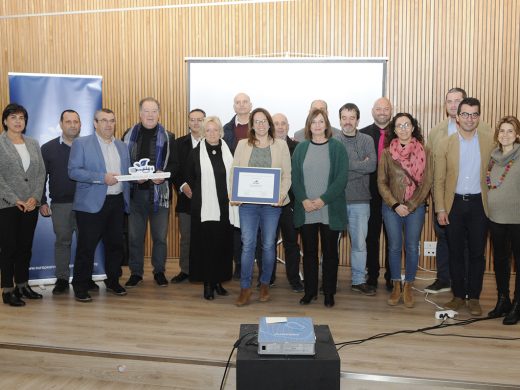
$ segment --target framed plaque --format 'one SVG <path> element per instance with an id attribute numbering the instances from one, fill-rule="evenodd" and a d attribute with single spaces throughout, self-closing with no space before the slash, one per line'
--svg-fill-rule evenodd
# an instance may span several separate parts
<path id="1" fill-rule="evenodd" d="M 267 168 L 245 167 L 233 167 L 233 177 L 231 201 L 235 202 L 261 204 L 276 204 L 279 202 L 280 192 L 281 168 Z"/>

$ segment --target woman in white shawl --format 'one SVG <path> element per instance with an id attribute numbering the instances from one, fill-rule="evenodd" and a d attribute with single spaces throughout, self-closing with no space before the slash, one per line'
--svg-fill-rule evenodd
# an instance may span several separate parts
<path id="1" fill-rule="evenodd" d="M 204 121 L 201 131 L 201 140 L 196 148 L 190 154 L 188 158 L 186 175 L 188 183 L 192 189 L 191 216 L 190 268 L 189 268 L 190 281 L 204 282 L 204 299 L 213 300 L 215 291 L 218 295 L 228 295 L 221 283 L 231 279 L 232 275 L 233 255 L 233 232 L 232 225 L 238 225 L 238 215 L 237 206 L 229 206 L 228 189 L 229 176 L 233 158 L 227 144 L 222 139 L 224 132 L 219 118 L 215 116 L 209 116 Z"/>

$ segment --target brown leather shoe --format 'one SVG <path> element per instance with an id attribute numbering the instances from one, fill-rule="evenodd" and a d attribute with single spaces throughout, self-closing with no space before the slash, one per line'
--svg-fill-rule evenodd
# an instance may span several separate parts
<path id="1" fill-rule="evenodd" d="M 443 305 L 444 309 L 454 310 L 457 311 L 462 307 L 463 307 L 465 303 L 464 299 L 457 297 L 453 297 L 453 299 L 445 304 Z"/>
<path id="2" fill-rule="evenodd" d="M 401 282 L 399 281 L 393 281 L 393 287 L 392 292 L 390 296 L 387 301 L 388 305 L 394 306 L 398 304 L 400 300 L 401 296 Z"/>
<path id="3" fill-rule="evenodd" d="M 404 283 L 403 296 L 403 300 L 405 307 L 409 308 L 413 308 L 414 306 L 413 286 L 413 282 L 406 282 Z"/>
<path id="4" fill-rule="evenodd" d="M 238 306 L 239 307 L 249 304 L 249 302 L 252 292 L 251 288 L 242 288 L 239 296 L 235 303 L 237 307 Z"/>
<path id="5" fill-rule="evenodd" d="M 260 287 L 260 292 L 259 301 L 262 302 L 266 302 L 270 300 L 269 289 L 269 285 L 267 284 L 261 284 Z"/>
<path id="6" fill-rule="evenodd" d="M 482 310 L 478 299 L 469 299 L 468 304 L 468 308 L 471 315 L 477 316 L 481 316 L 482 314 Z"/>

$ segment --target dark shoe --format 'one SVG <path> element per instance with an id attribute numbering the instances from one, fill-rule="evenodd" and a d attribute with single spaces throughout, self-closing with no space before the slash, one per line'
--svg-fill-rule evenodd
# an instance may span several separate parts
<path id="1" fill-rule="evenodd" d="M 444 309 L 448 310 L 452 310 L 457 311 L 465 305 L 465 300 L 459 297 L 453 297 L 452 300 L 443 305 Z"/>
<path id="2" fill-rule="evenodd" d="M 188 279 L 189 277 L 189 275 L 181 271 L 178 275 L 174 276 L 171 280 L 171 283 L 177 284 L 182 282 Z"/>
<path id="3" fill-rule="evenodd" d="M 352 285 L 350 290 L 358 292 L 364 295 L 371 296 L 372 296 L 376 295 L 376 291 L 373 286 L 368 285 L 367 283 L 362 283 L 364 284 Z"/>
<path id="4" fill-rule="evenodd" d="M 99 292 L 99 286 L 92 280 L 91 279 L 88 283 L 88 291 L 91 292 Z"/>
<path id="5" fill-rule="evenodd" d="M 163 287 L 164 287 L 168 286 L 168 282 L 164 274 L 165 273 L 160 272 L 155 274 L 154 275 L 154 279 L 158 286 Z"/>
<path id="6" fill-rule="evenodd" d="M 502 317 L 509 313 L 511 310 L 512 304 L 508 295 L 500 294 L 497 301 L 496 305 L 494 309 L 488 313 L 488 317 L 491 318 L 497 318 Z"/>
<path id="7" fill-rule="evenodd" d="M 307 305 L 311 303 L 311 301 L 316 300 L 317 300 L 317 295 L 306 294 L 300 299 L 299 303 L 302 305 Z"/>
<path id="8" fill-rule="evenodd" d="M 52 294 L 55 295 L 59 295 L 64 293 L 68 291 L 69 289 L 69 284 L 68 280 L 62 279 L 57 279 L 55 286 L 52 291 Z"/>
<path id="9" fill-rule="evenodd" d="M 207 300 L 213 300 L 214 298 L 214 286 L 209 283 L 205 282 L 204 285 L 204 298 Z"/>
<path id="10" fill-rule="evenodd" d="M 142 283 L 143 279 L 141 276 L 134 274 L 133 273 L 125 284 L 125 287 L 129 288 L 133 288 L 137 286 L 141 283 Z"/>
<path id="11" fill-rule="evenodd" d="M 334 306 L 335 305 L 334 294 L 324 294 L 324 305 L 329 308 Z"/>
<path id="12" fill-rule="evenodd" d="M 217 283 L 214 288 L 215 292 L 219 295 L 221 296 L 225 296 L 229 295 L 228 291 L 225 289 L 224 288 L 221 283 Z"/>
<path id="13" fill-rule="evenodd" d="M 84 303 L 91 302 L 92 300 L 91 296 L 85 291 L 75 291 L 74 293 L 76 301 Z"/>
<path id="14" fill-rule="evenodd" d="M 298 293 L 304 292 L 304 287 L 300 280 L 296 281 L 298 282 L 292 283 L 291 284 L 291 288 L 293 292 Z"/>
<path id="15" fill-rule="evenodd" d="M 392 280 L 388 279 L 385 279 L 385 285 L 388 292 L 392 292 L 393 290 L 393 284 Z"/>
<path id="16" fill-rule="evenodd" d="M 366 282 L 366 284 L 372 287 L 373 287 L 374 290 L 377 290 L 378 284 L 378 283 L 377 279 L 374 279 L 369 277 Z"/>
<path id="17" fill-rule="evenodd" d="M 503 321 L 504 326 L 505 325 L 513 325 L 517 323 L 520 319 L 520 300 L 516 299 L 515 299 L 512 305 L 511 311 L 506 315 Z"/>
<path id="18" fill-rule="evenodd" d="M 441 282 L 438 278 L 431 285 L 427 286 L 424 290 L 425 292 L 434 294 L 443 292 L 447 292 L 451 291 L 451 287 L 450 283 Z"/>
<path id="19" fill-rule="evenodd" d="M 17 296 L 18 298 L 22 298 L 22 296 L 28 299 L 34 299 L 34 300 L 38 299 L 42 299 L 43 297 L 41 294 L 37 293 L 31 289 L 32 288 L 28 285 L 20 288 L 15 288 L 13 294 Z"/>
<path id="20" fill-rule="evenodd" d="M 113 283 L 110 283 L 110 284 L 105 281 L 106 288 L 107 292 L 113 293 L 114 295 L 123 296 L 127 294 L 126 290 L 117 282 Z"/>
<path id="21" fill-rule="evenodd" d="M 22 299 L 12 292 L 3 292 L 2 295 L 2 299 L 4 304 L 8 304 L 11 306 L 16 307 L 20 307 L 25 305 L 25 303 Z"/>

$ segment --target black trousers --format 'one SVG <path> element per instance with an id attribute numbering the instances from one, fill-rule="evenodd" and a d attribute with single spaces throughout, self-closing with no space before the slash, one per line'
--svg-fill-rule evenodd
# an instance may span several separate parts
<path id="1" fill-rule="evenodd" d="M 340 232 L 332 230 L 326 225 L 319 223 L 314 224 L 305 224 L 299 229 L 302 236 L 303 252 L 304 286 L 306 295 L 318 295 L 318 283 L 319 259 L 318 255 L 319 239 L 321 239 L 322 259 L 322 281 L 324 294 L 335 294 L 336 290 L 338 267 L 339 262 L 338 251 L 338 238 Z"/>
<path id="2" fill-rule="evenodd" d="M 516 271 L 515 284 L 514 299 L 520 299 L 520 224 L 500 224 L 490 221 L 490 232 L 493 245 L 494 263 L 494 268 L 498 294 L 509 296 L 510 291 L 509 286 L 511 271 L 511 251 L 513 254 Z"/>
<path id="3" fill-rule="evenodd" d="M 449 223 L 446 228 L 446 232 L 448 241 L 450 265 L 450 272 L 452 283 L 453 296 L 464 299 L 467 295 L 470 299 L 479 299 L 482 288 L 483 278 L 485 266 L 485 259 L 484 254 L 488 229 L 488 220 L 485 214 L 480 194 L 474 195 L 465 200 L 461 196 L 456 194 L 449 216 Z M 469 252 L 467 263 L 464 255 L 466 243 L 466 239 Z"/>
<path id="4" fill-rule="evenodd" d="M 72 283 L 75 291 L 87 291 L 93 270 L 95 250 L 100 240 L 104 243 L 105 265 L 105 272 L 107 276 L 107 283 L 109 284 L 117 282 L 122 273 L 121 266 L 123 261 L 124 253 L 123 228 L 124 224 L 124 203 L 123 194 L 118 195 L 107 195 L 102 209 L 96 213 L 92 213 L 76 211 L 76 217 L 78 229 L 78 239 L 74 269 L 73 279 Z"/>
<path id="5" fill-rule="evenodd" d="M 373 197 L 370 202 L 370 215 L 368 223 L 368 228 L 366 241 L 367 251 L 367 259 L 366 263 L 368 279 L 372 284 L 376 284 L 380 274 L 380 242 L 381 230 L 383 227 L 383 232 L 387 241 L 386 231 L 383 226 L 382 209 L 382 199 L 379 197 Z M 388 247 L 386 244 L 384 249 L 385 263 L 385 272 L 384 276 L 386 280 L 390 280 L 390 271 L 388 259 Z"/>
<path id="6" fill-rule="evenodd" d="M 14 287 L 13 280 L 17 284 L 22 284 L 28 281 L 29 277 L 29 268 L 32 255 L 32 247 L 35 230 L 38 218 L 38 208 L 30 212 L 22 212 L 16 207 L 10 207 L 8 208 L 0 209 L 0 261 L 1 283 L 1 288 L 9 288 Z"/>

